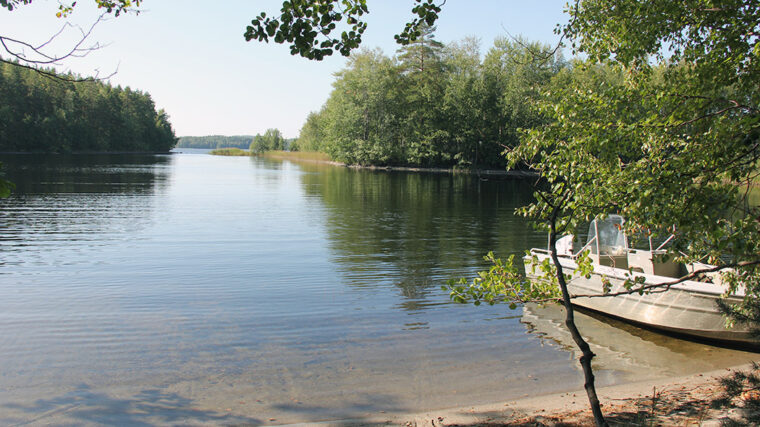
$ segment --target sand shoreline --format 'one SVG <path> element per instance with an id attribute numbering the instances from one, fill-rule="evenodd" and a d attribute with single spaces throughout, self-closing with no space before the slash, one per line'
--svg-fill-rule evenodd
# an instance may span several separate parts
<path id="1" fill-rule="evenodd" d="M 752 365 L 744 364 L 735 367 L 677 377 L 656 379 L 604 387 L 597 390 L 606 416 L 611 425 L 638 425 L 636 421 L 641 420 L 642 425 L 686 425 L 719 426 L 724 417 L 738 418 L 740 410 L 735 408 L 723 409 L 712 409 L 709 403 L 723 391 L 718 380 L 737 371 L 749 371 Z M 494 403 L 429 411 L 417 413 L 382 414 L 369 418 L 290 424 L 288 426 L 375 426 L 384 425 L 441 427 L 446 426 L 510 425 L 515 426 L 576 426 L 594 425 L 584 389 L 574 391 L 550 394 Z"/>

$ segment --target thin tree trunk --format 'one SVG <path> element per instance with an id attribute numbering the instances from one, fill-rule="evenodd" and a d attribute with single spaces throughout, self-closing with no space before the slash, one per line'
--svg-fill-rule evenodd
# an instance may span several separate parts
<path id="1" fill-rule="evenodd" d="M 591 350 L 588 344 L 581 335 L 574 321 L 574 311 L 562 268 L 556 250 L 556 215 L 550 222 L 549 247 L 552 259 L 556 268 L 557 277 L 563 298 L 563 304 L 566 310 L 566 318 L 565 323 L 571 334 L 574 341 L 582 353 L 580 361 L 584 374 L 585 382 L 584 387 L 586 391 L 595 421 L 596 425 L 600 427 L 607 427 L 608 425 L 603 415 L 598 397 L 596 392 L 591 362 L 595 355 Z"/>

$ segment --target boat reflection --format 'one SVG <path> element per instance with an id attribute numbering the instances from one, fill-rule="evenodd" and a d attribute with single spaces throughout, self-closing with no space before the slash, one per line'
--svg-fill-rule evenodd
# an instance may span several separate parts
<path id="1" fill-rule="evenodd" d="M 594 368 L 599 373 L 606 371 L 611 374 L 627 376 L 635 380 L 684 375 L 714 370 L 729 366 L 744 364 L 756 359 L 759 354 L 748 351 L 721 348 L 693 341 L 684 340 L 637 327 L 630 324 L 575 309 L 575 321 L 581 333 L 588 342 L 596 356 L 593 361 Z M 573 358 L 577 359 L 581 355 L 565 325 L 565 310 L 563 306 L 555 304 L 542 305 L 528 304 L 524 307 L 521 321 L 526 327 L 528 333 L 537 335 L 543 344 L 555 345 L 573 354 Z"/>

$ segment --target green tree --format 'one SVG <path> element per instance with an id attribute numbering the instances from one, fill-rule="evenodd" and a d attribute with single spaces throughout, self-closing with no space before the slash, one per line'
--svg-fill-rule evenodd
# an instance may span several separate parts
<path id="1" fill-rule="evenodd" d="M 439 121 L 437 125 L 443 129 L 448 137 L 440 148 L 452 166 L 462 167 L 477 166 L 485 163 L 478 161 L 479 150 L 489 124 L 494 120 L 487 108 L 489 100 L 498 97 L 483 85 L 484 73 L 480 58 L 480 40 L 473 38 L 469 38 L 457 43 L 448 44 L 443 53 L 447 78 L 443 95 L 437 104 Z M 501 156 L 495 156 L 494 162 L 488 166 L 498 166 L 503 165 Z"/>
<path id="2" fill-rule="evenodd" d="M 400 138 L 399 113 L 401 102 L 399 88 L 400 75 L 395 62 L 377 50 L 364 50 L 351 56 L 346 69 L 337 73 L 334 88 L 320 116 L 324 115 L 324 150 L 334 159 L 354 164 L 371 165 L 385 165 L 399 163 L 403 157 L 400 150 Z"/>
<path id="3" fill-rule="evenodd" d="M 282 135 L 282 134 L 278 129 L 270 128 L 265 131 L 264 135 L 258 134 L 254 137 L 250 145 L 249 150 L 250 152 L 258 154 L 268 151 L 277 150 L 285 150 L 285 140 Z"/>
<path id="4" fill-rule="evenodd" d="M 270 148 L 270 150 L 285 150 L 285 141 L 283 137 L 281 132 L 277 129 L 270 128 L 265 132 L 264 137 L 267 142 L 267 144 Z"/>
<path id="5" fill-rule="evenodd" d="M 449 134 L 440 126 L 442 122 L 441 111 L 438 107 L 445 91 L 445 79 L 447 75 L 443 59 L 444 45 L 435 39 L 434 33 L 436 28 L 432 26 L 421 25 L 417 38 L 398 50 L 399 71 L 402 77 L 400 88 L 404 95 L 404 120 L 401 125 L 403 129 L 402 149 L 405 160 L 411 164 L 427 166 L 434 166 L 448 160 L 448 156 L 441 150 L 442 146 L 449 138 Z"/>
<path id="6" fill-rule="evenodd" d="M 297 146 L 297 150 L 293 150 L 293 146 L 291 146 L 291 151 L 324 151 L 323 145 L 325 129 L 324 128 L 324 108 L 319 112 L 312 112 L 308 115 L 305 123 L 300 131 L 298 139 L 294 141 L 294 145 Z"/>
<path id="7" fill-rule="evenodd" d="M 444 49 L 444 44 L 435 39 L 435 32 L 437 27 L 424 25 L 420 29 L 420 34 L 412 41 L 398 50 L 398 58 L 401 64 L 401 69 L 403 73 L 418 77 L 428 77 L 436 74 L 442 71 L 443 63 L 441 59 L 442 53 Z"/>
<path id="8" fill-rule="evenodd" d="M 490 84 L 494 86 L 492 91 L 500 95 L 497 100 L 498 116 L 496 133 L 495 137 L 502 147 L 513 148 L 519 144 L 519 130 L 535 128 L 545 124 L 547 120 L 535 110 L 535 103 L 552 79 L 564 66 L 564 61 L 560 55 L 548 45 L 528 41 L 521 38 L 510 39 L 503 37 L 496 40 L 484 61 L 484 65 Z"/>

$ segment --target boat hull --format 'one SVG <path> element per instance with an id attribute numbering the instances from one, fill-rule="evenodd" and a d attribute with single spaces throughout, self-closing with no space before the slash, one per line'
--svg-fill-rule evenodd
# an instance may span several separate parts
<path id="1" fill-rule="evenodd" d="M 704 339 L 745 344 L 756 344 L 757 340 L 751 336 L 749 328 L 739 325 L 730 328 L 726 328 L 726 317 L 718 310 L 717 301 L 723 293 L 722 286 L 700 282 L 688 281 L 672 286 L 665 290 L 641 294 L 636 293 L 612 296 L 603 296 L 603 278 L 611 283 L 610 293 L 614 294 L 625 290 L 624 283 L 629 271 L 621 269 L 596 265 L 594 274 L 587 278 L 574 274 L 568 284 L 568 289 L 572 297 L 574 305 L 639 324 L 666 331 Z M 525 257 L 527 276 L 536 279 L 529 264 L 532 256 L 537 256 L 539 260 L 550 258 L 544 251 L 533 251 L 530 257 Z M 577 266 L 570 257 L 559 259 L 566 274 L 572 274 Z M 665 277 L 642 274 L 636 276 L 644 276 L 647 284 L 661 283 L 674 280 Z M 728 302 L 739 302 L 741 297 L 728 297 Z"/>

